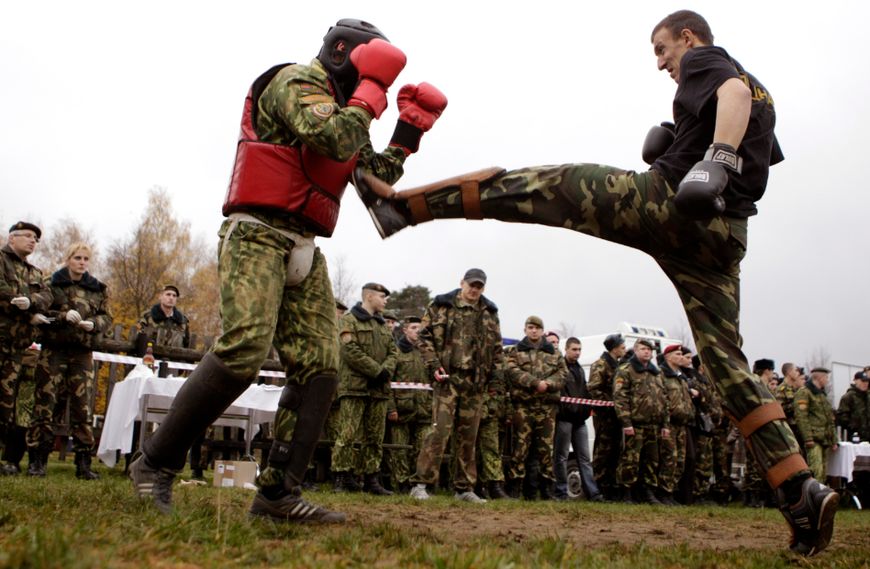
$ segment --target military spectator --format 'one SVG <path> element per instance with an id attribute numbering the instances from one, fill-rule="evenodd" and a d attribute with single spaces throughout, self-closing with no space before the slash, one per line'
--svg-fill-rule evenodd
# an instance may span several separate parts
<path id="1" fill-rule="evenodd" d="M 553 461 L 553 448 L 557 415 L 561 391 L 565 384 L 567 373 L 566 363 L 557 349 L 543 338 L 544 328 L 541 318 L 537 316 L 530 316 L 526 319 L 524 329 L 525 335 L 508 357 L 508 368 L 511 399 L 514 406 L 514 445 L 508 477 L 508 494 L 515 498 L 519 496 L 525 474 L 525 463 L 529 454 L 536 456 L 540 466 L 540 478 L 539 487 L 541 499 L 553 499 L 554 470 Z"/>
<path id="2" fill-rule="evenodd" d="M 670 437 L 670 412 L 667 393 L 660 371 L 652 361 L 654 345 L 652 341 L 642 338 L 634 343 L 634 353 L 629 360 L 618 368 L 614 378 L 613 397 L 615 412 L 622 426 L 625 439 L 624 448 L 618 468 L 618 478 L 622 500 L 627 503 L 633 502 L 632 495 L 633 490 L 641 501 L 653 504 L 662 505 L 654 493 L 658 485 L 659 454 L 660 438 Z"/>
<path id="3" fill-rule="evenodd" d="M 829 452 L 838 448 L 838 440 L 836 435 L 833 410 L 828 400 L 825 389 L 828 383 L 830 371 L 824 368 L 818 367 L 811 370 L 810 379 L 805 386 L 799 389 L 795 395 L 795 411 L 796 423 L 806 450 L 807 462 L 816 479 L 823 481 L 826 475 L 825 469 Z"/>
<path id="4" fill-rule="evenodd" d="M 398 341 L 402 334 L 402 326 L 397 312 L 393 310 L 385 310 L 382 315 L 385 321 L 385 324 L 390 332 L 393 336 L 395 341 Z"/>
<path id="5" fill-rule="evenodd" d="M 622 425 L 616 416 L 613 406 L 596 406 L 593 412 L 593 425 L 595 433 L 592 464 L 595 480 L 605 499 L 612 500 L 617 499 L 617 470 L 622 450 Z M 592 364 L 587 387 L 591 398 L 596 400 L 613 402 L 613 378 L 620 361 L 626 354 L 625 339 L 619 334 L 610 334 L 604 340 L 605 350 L 599 359 Z"/>
<path id="6" fill-rule="evenodd" d="M 425 486 L 437 484 L 441 462 L 451 435 L 455 437 L 456 456 L 453 483 L 456 499 L 476 503 L 486 502 L 473 491 L 477 480 L 476 455 L 475 448 L 480 420 L 483 412 L 484 395 L 492 381 L 499 381 L 503 373 L 503 350 L 497 306 L 483 295 L 488 276 L 481 269 L 474 268 L 467 270 L 460 283 L 460 288 L 438 296 L 430 303 L 422 320 L 421 334 L 418 343 L 430 376 L 434 378 L 433 407 L 433 429 L 424 441 L 418 460 L 411 496 L 422 501 L 430 497 Z"/>
<path id="7" fill-rule="evenodd" d="M 586 423 L 590 415 L 590 406 L 578 403 L 560 401 L 554 443 L 555 453 L 554 460 L 555 496 L 557 500 L 568 499 L 567 468 L 570 448 L 573 448 L 585 496 L 592 501 L 604 500 L 595 481 L 589 451 L 588 434 Z M 561 391 L 561 397 L 584 399 L 590 398 L 586 383 L 585 371 L 579 363 L 582 347 L 580 340 L 575 337 L 569 337 L 566 341 L 564 358 L 568 372 L 564 386 Z"/>
<path id="8" fill-rule="evenodd" d="M 478 430 L 476 449 L 480 493 L 483 497 L 493 499 L 509 499 L 505 489 L 505 477 L 503 456 L 506 433 L 506 422 L 513 412 L 509 394 L 504 377 L 506 369 L 507 357 L 505 357 L 504 366 L 502 372 L 494 376 L 489 383 L 484 396 L 483 411 Z M 509 352 L 505 350 L 506 356 Z"/>
<path id="9" fill-rule="evenodd" d="M 22 360 L 38 333 L 37 325 L 47 322 L 44 312 L 51 302 L 50 294 L 44 285 L 42 271 L 25 260 L 33 253 L 41 236 L 40 227 L 21 220 L 10 227 L 7 242 L 0 250 L 0 335 L 4 339 L 0 343 L 0 449 L 5 451 L 7 463 L 0 467 L 0 474 L 18 474 L 20 470 L 17 465 L 20 459 L 14 461 L 13 456 L 20 452 L 7 448 L 7 444 L 16 449 L 22 442 L 21 429 L 15 425 L 21 417 L 16 405 L 16 397 L 22 381 Z M 32 377 L 29 390 L 32 394 Z"/>
<path id="10" fill-rule="evenodd" d="M 783 381 L 777 388 L 774 394 L 783 409 L 787 422 L 789 426 L 795 434 L 801 447 L 802 452 L 804 452 L 804 447 L 795 418 L 795 411 L 794 400 L 797 390 L 805 384 L 801 380 L 801 373 L 800 368 L 793 363 L 787 361 L 782 367 Z"/>
<path id="11" fill-rule="evenodd" d="M 556 350 L 560 350 L 560 336 L 554 331 L 548 331 L 545 336 L 547 342 L 549 342 Z"/>
<path id="12" fill-rule="evenodd" d="M 175 285 L 167 284 L 163 288 L 159 298 L 159 302 L 141 315 L 137 325 L 138 333 L 147 335 L 148 339 L 155 345 L 160 346 L 189 348 L 190 343 L 189 320 L 176 306 L 177 302 L 180 297 L 179 289 Z"/>
<path id="13" fill-rule="evenodd" d="M 673 506 L 678 504 L 673 497 L 678 483 L 683 476 L 689 447 L 689 429 L 694 426 L 695 409 L 688 378 L 681 368 L 686 364 L 681 345 L 674 344 L 666 347 L 663 352 L 663 380 L 667 395 L 670 414 L 670 423 L 669 436 L 660 438 L 659 498 L 663 504 Z"/>
<path id="14" fill-rule="evenodd" d="M 45 476 L 47 458 L 54 445 L 53 414 L 62 401 L 69 400 L 70 428 L 75 454 L 76 476 L 87 481 L 97 479 L 98 475 L 91 468 L 91 453 L 95 444 L 91 424 L 91 395 L 94 385 L 92 350 L 97 338 L 108 330 L 112 324 L 107 287 L 88 272 L 92 249 L 86 243 L 78 242 L 67 247 L 65 265 L 45 281 L 53 296 L 47 315 L 51 321 L 43 326 L 42 347 L 37 365 L 33 417 L 27 435 L 27 442 L 30 459 L 28 474 L 32 476 Z"/>
<path id="15" fill-rule="evenodd" d="M 426 425 L 431 423 L 431 394 L 426 390 L 399 387 L 392 389 L 387 412 L 389 441 L 394 445 L 409 446 L 413 448 L 395 448 L 388 451 L 387 458 L 392 488 L 396 491 L 406 494 L 410 489 L 410 476 L 416 462 L 419 446 L 416 442 L 427 429 Z M 393 379 L 397 382 L 416 383 L 428 383 L 428 375 L 421 355 L 416 345 L 422 320 L 418 317 L 410 317 L 405 319 L 402 329 L 402 334 L 397 343 L 398 349 L 396 371 Z M 420 392 L 426 392 L 424 398 L 429 400 L 429 411 L 420 402 Z M 428 421 L 419 419 L 417 414 L 423 414 Z"/>
<path id="16" fill-rule="evenodd" d="M 841 398 L 839 404 L 836 416 L 838 425 L 843 429 L 847 440 L 852 440 L 856 435 L 860 441 L 870 441 L 870 398 L 868 398 L 868 387 L 870 387 L 870 376 L 864 371 L 854 374 L 853 384 Z"/>
<path id="17" fill-rule="evenodd" d="M 332 455 L 332 465 L 335 491 L 356 490 L 355 473 L 364 477 L 364 490 L 374 495 L 392 495 L 381 484 L 379 478 L 388 403 L 392 395 L 389 382 L 395 371 L 398 350 L 381 314 L 385 307 L 390 291 L 382 285 L 374 282 L 363 285 L 362 298 L 338 324 L 341 344 L 338 395 L 340 399 L 339 424 Z M 355 442 L 361 446 L 357 452 L 354 448 Z"/>
<path id="18" fill-rule="evenodd" d="M 683 345 L 682 354 L 681 370 L 687 378 L 695 413 L 694 420 L 690 429 L 690 437 L 694 454 L 692 469 L 689 473 L 691 503 L 710 505 L 711 480 L 714 476 L 713 459 L 714 461 L 713 440 L 715 429 L 722 416 L 722 410 L 713 384 L 695 365 L 696 360 L 688 348 Z"/>
<path id="19" fill-rule="evenodd" d="M 335 306 L 336 314 L 336 320 L 340 320 L 348 310 L 348 307 L 341 301 L 336 299 L 336 308 Z"/>

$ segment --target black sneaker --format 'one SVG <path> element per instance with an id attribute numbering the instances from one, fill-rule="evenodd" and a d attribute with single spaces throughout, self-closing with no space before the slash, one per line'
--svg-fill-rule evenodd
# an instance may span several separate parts
<path id="1" fill-rule="evenodd" d="M 172 485 L 177 472 L 166 468 L 153 468 L 146 463 L 144 454 L 139 453 L 130 465 L 129 473 L 135 492 L 140 499 L 151 498 L 159 511 L 164 514 L 169 514 L 172 510 Z"/>
<path id="2" fill-rule="evenodd" d="M 791 527 L 792 534 L 790 549 L 795 553 L 806 556 L 811 556 L 825 549 L 829 543 L 833 534 L 834 520 L 840 497 L 838 493 L 813 478 L 808 478 L 802 483 L 800 500 L 793 504 L 787 504 L 784 491 L 781 487 L 777 491 L 781 511 Z"/>
<path id="3" fill-rule="evenodd" d="M 346 519 L 345 513 L 335 512 L 308 502 L 301 497 L 301 492 L 296 491 L 273 500 L 268 498 L 260 492 L 257 493 L 249 511 L 250 515 L 268 518 L 279 521 L 303 523 L 344 523 Z"/>

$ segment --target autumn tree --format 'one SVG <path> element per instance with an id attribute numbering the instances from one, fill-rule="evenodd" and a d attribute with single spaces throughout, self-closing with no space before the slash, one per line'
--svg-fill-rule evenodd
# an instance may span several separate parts
<path id="1" fill-rule="evenodd" d="M 98 253 L 97 241 L 92 232 L 84 229 L 73 218 L 63 218 L 44 230 L 40 242 L 29 261 L 43 270 L 47 276 L 65 264 L 65 256 L 66 250 L 71 244 L 81 242 L 87 243 L 91 247 L 92 251 L 89 268 L 89 272 L 102 280 L 102 267 Z"/>
<path id="2" fill-rule="evenodd" d="M 403 289 L 392 293 L 388 302 L 388 309 L 398 311 L 399 317 L 403 319 L 410 316 L 417 316 L 422 317 L 428 305 L 431 301 L 431 291 L 427 287 L 420 285 L 406 285 Z"/>
<path id="3" fill-rule="evenodd" d="M 109 246 L 105 261 L 112 305 L 116 322 L 131 326 L 142 313 L 154 304 L 164 284 L 172 283 L 182 291 L 179 309 L 191 318 L 191 330 L 196 333 L 212 335 L 215 331 L 215 317 L 209 311 L 217 312 L 219 290 L 217 284 L 215 260 L 212 253 L 203 242 L 192 238 L 189 223 L 180 220 L 173 214 L 169 192 L 160 186 L 149 190 L 147 208 L 129 236 L 115 241 Z"/>

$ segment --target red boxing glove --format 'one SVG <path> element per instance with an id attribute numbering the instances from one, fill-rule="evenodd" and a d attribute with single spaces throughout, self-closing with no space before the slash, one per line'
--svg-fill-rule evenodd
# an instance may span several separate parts
<path id="1" fill-rule="evenodd" d="M 448 101 L 445 95 L 433 85 L 424 82 L 416 86 L 408 84 L 402 87 L 397 95 L 397 104 L 400 111 L 399 119 L 425 132 L 429 130 L 445 109 Z"/>
<path id="2" fill-rule="evenodd" d="M 443 112 L 447 105 L 447 98 L 442 92 L 432 85 L 424 82 L 417 85 L 406 85 L 401 88 L 397 97 L 397 104 L 400 111 L 400 115 L 390 145 L 401 147 L 407 155 L 417 151 L 422 134 L 430 129 Z"/>
<path id="3" fill-rule="evenodd" d="M 404 67 L 406 62 L 406 56 L 400 49 L 381 39 L 373 39 L 368 43 L 357 46 L 350 54 L 351 61 L 356 68 L 361 79 L 359 84 L 348 102 L 349 106 L 356 106 L 366 109 L 374 118 L 378 119 L 387 107 L 386 91 Z"/>

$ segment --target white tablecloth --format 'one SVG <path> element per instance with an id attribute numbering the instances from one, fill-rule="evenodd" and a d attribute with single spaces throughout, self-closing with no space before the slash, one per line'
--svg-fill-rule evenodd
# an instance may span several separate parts
<path id="1" fill-rule="evenodd" d="M 853 478 L 853 469 L 856 456 L 870 456 L 870 443 L 866 442 L 862 442 L 858 444 L 847 442 L 840 442 L 838 450 L 830 452 L 828 457 L 826 474 L 829 476 L 834 476 L 846 478 L 850 483 Z"/>
<path id="2" fill-rule="evenodd" d="M 158 406 L 167 408 L 183 384 L 186 378 L 173 377 L 159 378 L 147 367 L 140 364 L 133 369 L 124 380 L 115 385 L 108 405 L 97 454 L 98 458 L 108 466 L 113 467 L 116 461 L 116 451 L 120 450 L 122 454 L 130 452 L 135 421 L 141 419 L 142 398 L 147 395 L 159 397 L 149 397 L 149 407 Z M 269 385 L 252 385 L 238 398 L 226 412 L 237 415 L 253 414 L 253 425 L 273 421 L 283 388 Z M 230 419 L 219 419 L 213 424 L 248 428 L 248 420 Z"/>

